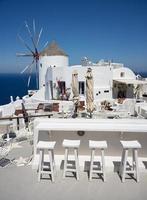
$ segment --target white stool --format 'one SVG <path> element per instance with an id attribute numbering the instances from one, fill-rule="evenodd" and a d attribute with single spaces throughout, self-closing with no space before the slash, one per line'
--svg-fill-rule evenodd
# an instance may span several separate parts
<path id="1" fill-rule="evenodd" d="M 54 170 L 55 166 L 54 155 L 54 147 L 56 143 L 55 141 L 39 141 L 37 145 L 37 149 L 39 150 L 39 159 L 38 174 L 38 180 L 39 182 L 42 175 L 43 174 L 51 174 L 52 181 L 54 182 Z M 47 150 L 49 154 L 49 155 L 50 171 L 47 171 L 43 170 L 44 166 L 43 163 L 44 165 L 44 151 Z"/>
<path id="2" fill-rule="evenodd" d="M 107 147 L 107 142 L 105 141 L 95 141 L 89 140 L 89 147 L 91 150 L 91 158 L 90 165 L 89 180 L 93 179 L 92 178 L 92 173 L 99 173 L 103 175 L 103 179 L 105 183 L 106 180 L 105 169 L 105 164 L 104 153 L 104 149 L 108 148 Z M 92 169 L 94 168 L 94 162 L 95 150 L 98 149 L 101 151 L 101 168 L 100 170 L 96 170 Z"/>
<path id="3" fill-rule="evenodd" d="M 67 139 L 63 140 L 62 146 L 65 148 L 65 152 L 64 167 L 63 178 L 65 178 L 67 170 L 69 172 L 74 172 L 76 173 L 76 177 L 78 181 L 79 179 L 79 166 L 78 153 L 78 149 L 80 145 L 80 140 L 65 140 Z M 68 159 L 69 149 L 74 149 L 75 163 L 75 169 L 68 168 Z"/>
<path id="4" fill-rule="evenodd" d="M 123 148 L 121 161 L 119 173 L 122 178 L 122 182 L 125 182 L 125 176 L 127 173 L 136 175 L 136 181 L 139 182 L 139 174 L 138 157 L 138 149 L 142 148 L 141 147 L 141 144 L 136 140 L 132 141 L 120 141 Z M 125 169 L 127 168 L 127 166 L 128 150 L 132 150 L 132 169 L 130 170 Z"/>

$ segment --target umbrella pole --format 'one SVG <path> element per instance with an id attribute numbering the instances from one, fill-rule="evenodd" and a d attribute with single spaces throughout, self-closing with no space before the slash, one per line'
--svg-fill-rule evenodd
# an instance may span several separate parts
<path id="1" fill-rule="evenodd" d="M 78 102 L 76 102 L 75 104 L 74 115 L 73 113 L 72 118 L 74 118 L 78 117 L 77 111 L 78 109 Z"/>
<path id="2" fill-rule="evenodd" d="M 92 118 L 92 112 L 90 112 L 90 118 Z"/>

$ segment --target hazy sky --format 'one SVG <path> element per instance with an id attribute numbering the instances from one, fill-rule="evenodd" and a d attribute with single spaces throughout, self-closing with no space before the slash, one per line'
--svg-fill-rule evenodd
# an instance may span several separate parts
<path id="1" fill-rule="evenodd" d="M 40 43 L 40 50 L 47 40 L 48 41 L 56 40 L 60 47 L 64 49 L 66 53 L 70 56 L 70 64 L 79 64 L 82 57 L 86 56 L 94 62 L 101 59 L 112 60 L 117 62 L 121 62 L 135 70 L 140 71 L 147 71 L 147 0 L 43 0 L 39 1 L 35 0 L 27 0 L 23 1 L 19 0 L 0 0 L 0 72 L 20 72 L 25 65 L 30 62 L 24 58 L 16 58 L 16 52 L 27 52 L 26 50 L 17 38 L 17 34 L 20 33 L 24 40 L 30 43 L 29 38 L 25 31 L 24 23 L 25 19 L 31 25 L 34 18 L 36 22 L 36 29 L 38 30 L 43 26 L 43 31 Z"/>

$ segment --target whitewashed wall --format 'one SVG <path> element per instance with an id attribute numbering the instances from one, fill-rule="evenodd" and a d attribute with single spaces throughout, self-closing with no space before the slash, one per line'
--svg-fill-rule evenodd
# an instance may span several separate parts
<path id="1" fill-rule="evenodd" d="M 108 99 L 112 98 L 112 70 L 110 66 L 102 67 L 98 67 L 88 66 L 83 67 L 80 65 L 76 65 L 78 66 L 64 67 L 57 67 L 51 68 L 52 72 L 52 75 L 53 85 L 57 84 L 57 79 L 61 81 L 65 81 L 66 83 L 66 88 L 71 88 L 72 76 L 72 72 L 75 70 L 77 70 L 78 74 L 78 80 L 86 82 L 86 78 L 85 78 L 87 70 L 88 67 L 91 67 L 93 71 L 94 85 L 94 98 L 95 100 L 104 99 Z M 56 98 L 56 92 L 54 89 L 54 92 L 53 97 Z M 86 88 L 86 83 L 85 85 L 85 90 Z M 110 92 L 105 92 L 106 90 Z M 49 72 L 50 74 L 50 71 Z"/>
<path id="2" fill-rule="evenodd" d="M 41 58 L 40 56 L 39 67 L 39 88 L 41 88 L 45 83 L 45 77 L 47 70 L 48 67 L 52 66 L 52 67 L 54 66 L 59 67 L 68 66 L 69 64 L 69 58 L 66 56 L 42 56 Z"/>
<path id="3" fill-rule="evenodd" d="M 136 79 L 136 76 L 134 72 L 130 69 L 125 67 L 123 67 L 119 68 L 113 69 L 113 79 Z M 121 77 L 121 72 L 124 72 L 124 77 Z"/>

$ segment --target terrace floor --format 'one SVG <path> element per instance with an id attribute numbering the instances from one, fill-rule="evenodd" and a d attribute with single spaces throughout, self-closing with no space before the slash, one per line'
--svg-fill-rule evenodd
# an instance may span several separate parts
<path id="1" fill-rule="evenodd" d="M 73 200 L 78 199 L 90 200 L 94 199 L 107 200 L 105 199 L 122 200 L 126 199 L 129 200 L 147 200 L 147 170 L 141 171 L 140 176 L 140 182 L 137 184 L 135 180 L 128 178 L 125 183 L 122 183 L 117 173 L 112 171 L 107 173 L 107 180 L 105 183 L 99 178 L 95 178 L 90 182 L 88 181 L 88 177 L 86 172 L 80 172 L 80 180 L 78 181 L 73 177 L 67 177 L 64 179 L 62 179 L 62 170 L 57 170 L 55 178 L 55 183 L 52 183 L 50 179 L 42 179 L 39 183 L 37 180 L 37 174 L 36 170 L 32 170 L 31 165 L 21 166 L 17 166 L 13 164 L 9 164 L 4 167 L 0 166 L 0 200 L 7 200 L 9 199 L 14 200 L 18 199 L 23 200 L 37 200 L 41 199 L 46 200 L 50 199 L 61 200 L 69 199 Z M 8 156 L 8 158 L 12 159 L 16 159 L 21 156 L 24 158 L 31 156 L 32 150 L 32 146 L 26 141 L 18 143 L 12 150 Z"/>
<path id="2" fill-rule="evenodd" d="M 46 200 L 49 199 L 58 199 L 62 200 L 69 199 L 83 199 L 87 200 L 91 199 L 109 199 L 109 200 L 113 199 L 125 200 L 123 199 L 136 200 L 140 199 L 143 200 L 147 200 L 147 173 L 141 173 L 140 182 L 138 183 L 131 179 L 127 179 L 125 183 L 121 183 L 117 173 L 111 173 L 107 174 L 107 182 L 105 183 L 100 179 L 94 179 L 90 182 L 88 181 L 87 176 L 83 173 L 80 174 L 80 180 L 76 181 L 74 177 L 68 177 L 63 180 L 62 177 L 62 173 L 58 172 L 55 183 L 53 183 L 47 179 L 37 182 L 37 175 L 35 171 L 32 171 L 31 166 L 25 167 L 8 167 L 0 170 L 0 198 L 3 200 L 7 200 L 9 199 L 14 200 L 18 199 L 25 200 L 33 199 L 37 200 L 42 199 Z"/>

